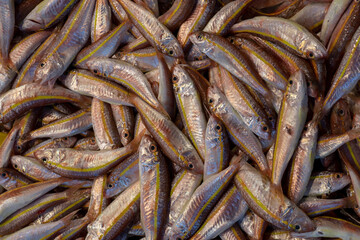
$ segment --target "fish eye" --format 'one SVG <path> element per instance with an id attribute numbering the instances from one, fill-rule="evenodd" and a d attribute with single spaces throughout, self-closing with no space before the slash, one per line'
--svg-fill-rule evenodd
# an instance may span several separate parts
<path id="1" fill-rule="evenodd" d="M 290 80 L 289 83 L 291 86 L 293 84 L 293 80 Z"/>
<path id="2" fill-rule="evenodd" d="M 197 35 L 197 39 L 200 41 L 202 41 L 204 38 L 203 33 L 202 35 L 201 33 Z"/>
<path id="3" fill-rule="evenodd" d="M 234 44 L 232 43 L 234 43 L 234 39 L 232 38 L 230 38 L 230 43 Z"/>
<path id="4" fill-rule="evenodd" d="M 46 163 L 47 159 L 46 157 L 42 157 L 41 159 L 44 163 L 45 161 Z"/>
<path id="5" fill-rule="evenodd" d="M 271 117 L 267 118 L 271 121 L 274 119 Z"/>
<path id="6" fill-rule="evenodd" d="M 96 75 L 98 72 L 98 70 L 94 69 L 93 71 Z"/>
<path id="7" fill-rule="evenodd" d="M 339 117 L 340 116 L 344 116 L 344 110 L 343 109 L 339 109 L 338 112 Z"/>
<path id="8" fill-rule="evenodd" d="M 103 77 L 108 77 L 108 74 L 106 73 L 102 74 L 105 76 Z"/>
<path id="9" fill-rule="evenodd" d="M 263 126 L 262 130 L 266 132 L 267 130 L 268 132 L 268 127 L 267 126 Z"/>
<path id="10" fill-rule="evenodd" d="M 95 139 L 91 139 L 91 142 L 90 140 L 91 144 L 95 144 L 96 143 Z"/>
<path id="11" fill-rule="evenodd" d="M 308 55 L 309 58 L 313 59 L 315 56 L 313 52 L 309 52 Z"/>
<path id="12" fill-rule="evenodd" d="M 339 178 L 337 179 L 341 178 L 341 175 L 340 174 L 336 174 L 336 178 Z"/>
<path id="13" fill-rule="evenodd" d="M 211 104 L 215 101 L 211 98 L 208 100 L 209 104 Z"/>
<path id="14" fill-rule="evenodd" d="M 5 172 L 0 175 L 5 178 L 7 175 Z"/>
<path id="15" fill-rule="evenodd" d="M 64 141 L 67 141 L 69 139 L 66 137 L 64 137 Z"/>
<path id="16" fill-rule="evenodd" d="M 17 150 L 21 151 L 22 149 L 23 148 L 19 145 L 17 145 L 16 149 L 17 147 Z"/>
<path id="17" fill-rule="evenodd" d="M 127 130 L 126 129 L 123 133 L 123 137 L 126 138 L 130 137 L 129 136 L 129 134 Z"/>
<path id="18" fill-rule="evenodd" d="M 151 152 L 156 152 L 157 150 L 157 146 L 156 146 L 153 144 L 151 144 L 150 149 Z"/>
<path id="19" fill-rule="evenodd" d="M 16 164 L 14 164 L 14 168 L 17 169 L 18 167 L 18 165 Z"/>
<path id="20" fill-rule="evenodd" d="M 43 61 L 40 65 L 41 68 L 44 68 L 46 65 L 45 61 L 44 63 Z"/>
<path id="21" fill-rule="evenodd" d="M 191 169 L 195 168 L 193 167 L 195 166 L 191 163 L 189 163 L 188 167 Z"/>
<path id="22" fill-rule="evenodd" d="M 177 82 L 178 80 L 179 79 L 175 76 L 172 78 L 173 82 Z"/>
<path id="23" fill-rule="evenodd" d="M 295 229 L 296 231 L 300 231 L 301 230 L 301 226 L 297 224 L 296 226 L 295 224 Z"/>
<path id="24" fill-rule="evenodd" d="M 222 128 L 218 123 L 216 126 L 216 129 L 219 133 L 222 129 Z"/>
<path id="25" fill-rule="evenodd" d="M 112 184 L 108 184 L 108 188 L 112 188 L 114 186 Z"/>
<path id="26" fill-rule="evenodd" d="M 168 51 L 169 55 L 172 55 L 170 56 L 174 55 L 174 51 L 173 50 L 170 50 Z"/>
<path id="27" fill-rule="evenodd" d="M 195 57 L 195 60 L 198 61 L 200 60 L 199 57 Z"/>

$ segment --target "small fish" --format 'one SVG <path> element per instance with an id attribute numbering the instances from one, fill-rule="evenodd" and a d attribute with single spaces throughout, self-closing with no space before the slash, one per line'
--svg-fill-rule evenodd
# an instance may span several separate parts
<path id="1" fill-rule="evenodd" d="M 76 0 L 45 0 L 40 3 L 34 8 L 32 10 L 24 19 L 20 28 L 23 31 L 37 31 L 50 28 L 56 25 L 60 21 L 71 11 L 74 6 L 78 1 Z"/>

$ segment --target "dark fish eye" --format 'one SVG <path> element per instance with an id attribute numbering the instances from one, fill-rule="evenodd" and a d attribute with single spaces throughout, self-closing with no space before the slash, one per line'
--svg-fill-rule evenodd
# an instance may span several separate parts
<path id="1" fill-rule="evenodd" d="M 21 150 L 22 148 L 19 144 L 17 147 L 17 150 Z"/>
<path id="2" fill-rule="evenodd" d="M 2 177 L 6 177 L 6 173 L 2 173 L 1 175 Z"/>
<path id="3" fill-rule="evenodd" d="M 211 98 L 209 100 L 210 105 L 211 104 L 215 101 Z"/>
<path id="4" fill-rule="evenodd" d="M 173 50 L 169 50 L 168 54 L 169 52 L 169 56 L 170 54 L 171 56 L 175 53 L 174 52 Z"/>
<path id="5" fill-rule="evenodd" d="M 340 174 L 336 174 L 336 178 L 339 178 L 337 179 L 341 178 L 341 175 Z"/>
<path id="6" fill-rule="evenodd" d="M 295 229 L 296 231 L 300 231 L 301 230 L 301 226 L 299 225 L 295 225 Z"/>
<path id="7" fill-rule="evenodd" d="M 292 85 L 293 83 L 292 79 L 291 81 L 290 79 L 289 84 Z"/>
<path id="8" fill-rule="evenodd" d="M 172 78 L 173 82 L 177 82 L 178 80 L 179 79 L 175 76 Z"/>
<path id="9" fill-rule="evenodd" d="M 123 134 L 124 139 L 125 138 L 128 138 L 129 136 L 129 134 L 126 130 Z"/>
<path id="10" fill-rule="evenodd" d="M 191 169 L 195 168 L 194 167 L 192 163 L 189 163 L 188 167 Z"/>
<path id="11" fill-rule="evenodd" d="M 197 37 L 197 38 L 199 41 L 203 40 L 203 35 L 202 34 L 198 34 Z"/>
<path id="12" fill-rule="evenodd" d="M 155 152 L 157 149 L 157 145 L 156 147 L 153 143 L 150 147 L 151 152 Z"/>
<path id="13" fill-rule="evenodd" d="M 266 127 L 265 125 L 262 129 L 264 130 L 262 131 L 267 131 L 268 129 L 267 125 Z"/>
<path id="14" fill-rule="evenodd" d="M 47 159 L 46 157 L 42 157 L 41 159 L 44 163 L 45 161 L 46 163 Z"/>
<path id="15" fill-rule="evenodd" d="M 64 137 L 64 140 L 67 141 L 69 139 L 66 137 Z"/>
<path id="16" fill-rule="evenodd" d="M 98 72 L 96 69 L 92 71 L 95 73 L 96 75 Z"/>
<path id="17" fill-rule="evenodd" d="M 339 117 L 340 116 L 344 116 L 344 110 L 343 109 L 339 109 L 338 112 Z"/>
<path id="18" fill-rule="evenodd" d="M 108 188 L 112 188 L 114 186 L 112 184 L 108 184 Z"/>
<path id="19" fill-rule="evenodd" d="M 45 65 L 46 65 L 43 61 L 40 65 L 41 68 L 45 67 Z"/>
<path id="20" fill-rule="evenodd" d="M 309 54 L 309 58 L 314 58 L 314 53 L 313 52 L 309 52 L 308 56 Z"/>
<path id="21" fill-rule="evenodd" d="M 18 167 L 18 165 L 16 164 L 14 164 L 14 168 L 17 169 Z"/>

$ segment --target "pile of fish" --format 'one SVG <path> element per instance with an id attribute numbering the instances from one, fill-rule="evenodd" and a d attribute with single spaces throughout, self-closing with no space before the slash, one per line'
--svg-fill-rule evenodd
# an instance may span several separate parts
<path id="1" fill-rule="evenodd" d="M 28 240 L 49 239 L 169 239 L 173 240 L 190 239 L 309 239 L 332 238 L 353 240 L 360 239 L 360 83 L 360 0 L 354 0 L 117 0 L 1 0 L 0 8 L 0 239 Z"/>

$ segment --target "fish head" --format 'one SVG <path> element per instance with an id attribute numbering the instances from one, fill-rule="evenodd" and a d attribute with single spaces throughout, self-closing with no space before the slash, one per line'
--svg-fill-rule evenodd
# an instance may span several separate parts
<path id="1" fill-rule="evenodd" d="M 299 70 L 290 76 L 287 87 L 286 91 L 285 96 L 290 105 L 298 105 L 300 100 L 302 100 L 305 96 L 307 100 L 307 86 L 305 78 L 303 71 Z"/>
<path id="2" fill-rule="evenodd" d="M 226 108 L 224 105 L 224 100 L 225 96 L 224 95 L 216 86 L 213 85 L 209 87 L 207 91 L 207 104 L 212 112 L 217 116 L 219 116 L 219 114 L 224 113 L 226 112 Z"/>
<path id="3" fill-rule="evenodd" d="M 292 220 L 289 221 L 289 225 L 292 230 L 299 233 L 304 232 L 308 232 L 313 231 L 316 229 L 316 225 L 315 224 L 301 209 L 297 208 L 295 208 L 292 213 Z"/>
<path id="4" fill-rule="evenodd" d="M 351 120 L 351 116 L 350 107 L 348 103 L 345 99 L 340 99 L 334 106 L 331 113 L 330 121 L 333 129 L 336 129 L 341 131 L 342 129 L 345 130 L 351 129 L 351 125 L 352 121 Z"/>
<path id="5" fill-rule="evenodd" d="M 149 166 L 160 163 L 159 162 L 160 152 L 160 149 L 157 143 L 153 140 L 151 136 L 150 136 L 146 134 L 142 137 L 139 148 L 139 154 L 140 164 L 144 166 Z"/>
<path id="6" fill-rule="evenodd" d="M 220 142 L 224 141 L 225 136 L 226 132 L 226 129 L 222 123 L 220 119 L 213 115 L 211 115 L 209 119 L 207 124 L 205 140 L 208 141 L 210 141 L 210 143 L 216 145 Z"/>
<path id="7" fill-rule="evenodd" d="M 189 38 L 192 43 L 196 46 L 198 47 L 201 52 L 206 54 L 208 52 L 212 51 L 213 49 L 212 45 L 207 40 L 207 33 L 199 31 L 200 32 L 196 32 L 192 34 L 191 34 Z"/>
<path id="8" fill-rule="evenodd" d="M 164 35 L 160 41 L 160 50 L 165 54 L 171 57 L 177 58 L 181 58 L 184 57 L 184 53 L 182 48 L 177 39 L 169 35 Z"/>
<path id="9" fill-rule="evenodd" d="M 257 119 L 258 122 L 256 126 L 257 128 L 257 133 L 258 133 L 260 137 L 266 140 L 270 140 L 272 135 L 272 130 L 269 125 L 265 121 Z"/>
<path id="10" fill-rule="evenodd" d="M 96 57 L 88 60 L 86 63 L 87 68 L 94 74 L 99 76 L 106 77 L 110 76 L 114 70 L 114 64 L 111 62 L 108 61 L 111 59 L 104 57 Z"/>
<path id="11" fill-rule="evenodd" d="M 318 60 L 319 59 L 323 59 L 327 57 L 327 51 L 323 44 L 319 41 L 316 39 L 311 38 L 303 40 L 299 46 L 299 50 L 303 55 L 305 58 L 310 59 Z"/>
<path id="12" fill-rule="evenodd" d="M 41 162 L 46 166 L 50 168 L 53 163 L 56 163 L 56 160 L 60 158 L 58 158 L 56 157 L 58 150 L 56 149 L 42 149 L 35 151 L 34 156 L 35 154 L 35 158 Z"/>
<path id="13" fill-rule="evenodd" d="M 20 27 L 21 31 L 37 31 L 44 28 L 46 24 L 44 23 L 44 19 L 42 18 L 40 14 L 35 14 L 38 12 L 33 11 L 29 13 L 29 14 L 24 20 L 21 26 Z"/>
<path id="14" fill-rule="evenodd" d="M 10 176 L 8 170 L 4 168 L 0 168 L 0 185 L 4 184 L 5 183 L 10 180 Z"/>
<path id="15" fill-rule="evenodd" d="M 195 173 L 202 174 L 203 172 L 204 166 L 202 160 L 196 150 L 193 148 L 180 153 L 179 158 L 182 158 L 182 162 L 184 163 L 184 167 Z"/>
<path id="16" fill-rule="evenodd" d="M 39 82 L 42 84 L 52 81 L 61 75 L 61 72 L 59 75 L 59 71 L 62 71 L 63 67 L 63 62 L 61 58 L 59 57 L 57 53 L 56 53 L 49 55 L 42 59 L 41 60 L 37 67 L 35 71 L 34 82 Z"/>
<path id="17" fill-rule="evenodd" d="M 126 127 L 122 129 L 120 135 L 121 139 L 121 143 L 125 146 L 129 144 L 133 138 L 132 133 L 131 135 L 130 129 L 129 129 Z"/>

